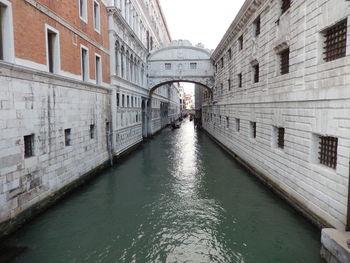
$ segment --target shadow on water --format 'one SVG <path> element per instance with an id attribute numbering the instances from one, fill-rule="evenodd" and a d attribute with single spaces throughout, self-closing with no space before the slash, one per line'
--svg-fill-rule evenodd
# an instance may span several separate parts
<path id="1" fill-rule="evenodd" d="M 6 241 L 7 246 L 22 248 L 28 247 L 12 262 L 38 263 L 43 262 L 232 262 L 305 262 L 309 263 L 320 262 L 319 249 L 320 251 L 319 231 L 296 212 L 268 190 L 262 184 L 203 133 L 194 129 L 191 122 L 185 121 L 180 129 L 172 131 L 167 128 L 126 158 L 120 160 L 116 166 L 107 170 L 101 175 L 25 226 Z M 17 251 L 7 251 L 3 253 L 10 259 Z"/>

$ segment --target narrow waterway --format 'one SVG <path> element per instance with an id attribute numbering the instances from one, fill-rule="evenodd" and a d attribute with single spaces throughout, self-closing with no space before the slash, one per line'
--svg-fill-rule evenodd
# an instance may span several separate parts
<path id="1" fill-rule="evenodd" d="M 28 247 L 26 251 L 13 262 L 37 263 L 74 262 L 213 262 L 247 262 L 251 263 L 298 262 L 319 262 L 320 240 L 319 231 L 287 205 L 268 190 L 258 181 L 215 144 L 204 133 L 194 130 L 192 122 L 185 121 L 180 129 L 173 131 L 166 129 L 130 156 L 43 214 L 19 231 L 6 242 L 9 245 Z"/>

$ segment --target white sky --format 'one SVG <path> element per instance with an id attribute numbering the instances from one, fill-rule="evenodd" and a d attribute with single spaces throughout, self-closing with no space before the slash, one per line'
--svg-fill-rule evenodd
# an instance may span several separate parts
<path id="1" fill-rule="evenodd" d="M 219 43 L 238 12 L 245 1 L 246 0 L 160 0 L 161 5 L 166 19 L 171 36 L 173 40 L 182 39 L 188 40 L 194 45 L 201 42 L 207 49 L 215 49 Z M 192 90 L 194 85 L 190 83 L 182 83 L 186 91 L 184 92 Z"/>

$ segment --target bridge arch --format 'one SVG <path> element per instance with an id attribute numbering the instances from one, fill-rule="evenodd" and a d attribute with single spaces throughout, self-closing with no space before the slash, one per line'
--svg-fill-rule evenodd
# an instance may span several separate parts
<path id="1" fill-rule="evenodd" d="M 178 82 L 188 82 L 201 85 L 212 95 L 212 92 L 214 84 L 214 68 L 211 59 L 211 51 L 205 48 L 201 45 L 193 46 L 189 41 L 183 40 L 179 40 L 177 41 L 173 41 L 169 44 L 153 51 L 149 54 L 147 63 L 148 69 L 148 88 L 150 95 L 159 87 L 168 84 Z"/>

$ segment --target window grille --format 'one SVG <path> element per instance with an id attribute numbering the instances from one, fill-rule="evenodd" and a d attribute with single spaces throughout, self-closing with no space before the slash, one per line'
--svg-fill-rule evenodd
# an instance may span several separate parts
<path id="1" fill-rule="evenodd" d="M 278 147 L 283 149 L 284 147 L 284 143 L 285 129 L 283 128 L 278 128 L 278 139 L 277 141 Z"/>
<path id="2" fill-rule="evenodd" d="M 197 69 L 197 63 L 190 63 L 190 69 L 193 69 L 191 70 L 196 69 Z"/>
<path id="3" fill-rule="evenodd" d="M 171 70 L 172 66 L 171 63 L 165 63 L 165 69 L 167 70 Z"/>
<path id="4" fill-rule="evenodd" d="M 281 63 L 281 75 L 286 74 L 290 73 L 289 72 L 289 58 L 290 52 L 289 48 L 285 50 L 280 53 Z"/>
<path id="5" fill-rule="evenodd" d="M 242 73 L 241 73 L 239 74 L 238 75 L 238 87 L 240 87 L 241 89 L 242 85 Z"/>
<path id="6" fill-rule="evenodd" d="M 290 8 L 291 4 L 291 0 L 282 0 L 281 11 L 282 9 L 282 14 L 284 13 Z"/>
<path id="7" fill-rule="evenodd" d="M 243 48 L 243 35 L 241 35 L 238 40 L 239 46 L 239 50 L 242 50 Z"/>
<path id="8" fill-rule="evenodd" d="M 254 66 L 253 65 L 254 71 L 254 83 L 258 83 L 259 81 L 259 64 L 258 64 Z"/>
<path id="9" fill-rule="evenodd" d="M 65 138 L 65 146 L 70 146 L 71 144 L 71 129 L 66 129 L 64 130 Z"/>
<path id="10" fill-rule="evenodd" d="M 319 159 L 320 163 L 334 169 L 336 169 L 337 161 L 337 156 L 338 138 L 326 136 L 319 136 Z"/>
<path id="11" fill-rule="evenodd" d="M 31 135 L 24 136 L 24 157 L 27 158 L 34 156 L 34 136 L 33 134 Z"/>
<path id="12" fill-rule="evenodd" d="M 258 16 L 255 21 L 254 23 L 255 25 L 255 36 L 256 36 L 260 35 L 261 27 L 260 29 L 261 25 L 261 21 L 260 16 Z"/>
<path id="13" fill-rule="evenodd" d="M 326 30 L 324 34 L 325 38 L 324 54 L 325 56 L 324 60 L 328 62 L 339 58 L 347 56 L 346 55 L 346 51 L 347 31 L 347 19 L 344 19 L 344 20 L 338 23 L 330 28 Z"/>

